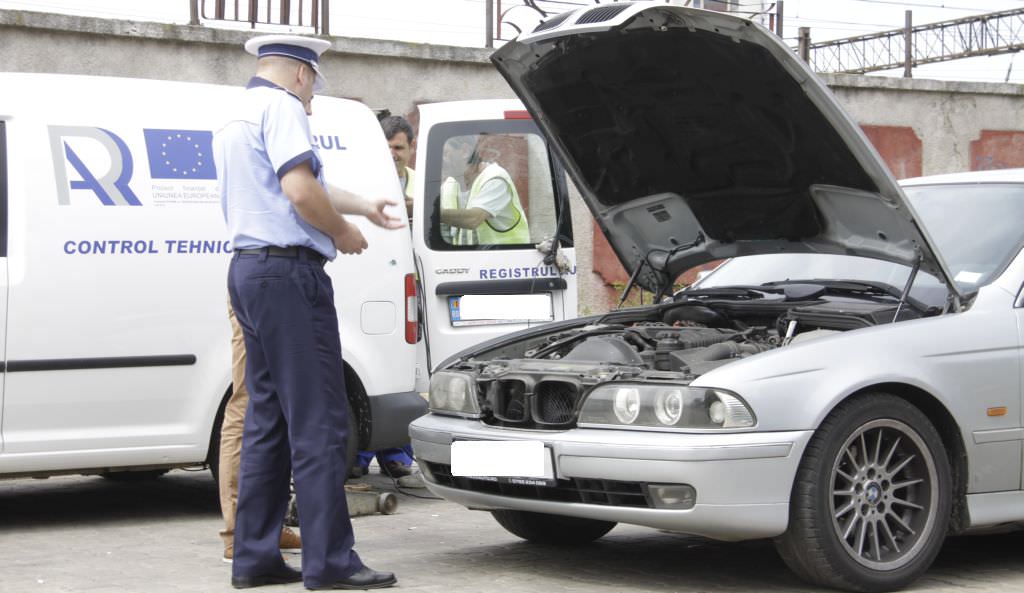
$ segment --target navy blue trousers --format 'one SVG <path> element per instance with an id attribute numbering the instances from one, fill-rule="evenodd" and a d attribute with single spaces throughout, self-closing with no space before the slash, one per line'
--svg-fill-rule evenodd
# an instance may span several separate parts
<path id="1" fill-rule="evenodd" d="M 290 477 L 294 475 L 302 538 L 302 571 L 306 587 L 326 586 L 359 570 L 363 565 L 353 549 L 354 537 L 344 492 L 348 404 L 343 372 L 339 332 L 332 285 L 320 262 L 303 252 L 298 258 L 268 256 L 264 254 L 235 254 L 229 269 L 228 288 L 234 310 L 243 330 L 247 352 L 246 383 L 250 397 L 244 424 L 232 569 L 235 576 L 255 576 L 271 573 L 283 567 L 279 538 L 289 498 Z"/>

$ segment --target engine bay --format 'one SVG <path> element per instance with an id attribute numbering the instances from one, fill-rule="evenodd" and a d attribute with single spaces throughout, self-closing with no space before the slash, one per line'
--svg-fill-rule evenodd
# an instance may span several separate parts
<path id="1" fill-rule="evenodd" d="M 848 330 L 937 314 L 937 310 L 905 306 L 890 299 L 825 299 L 814 297 L 793 302 L 787 298 L 750 300 L 690 299 L 643 308 L 629 309 L 580 320 L 546 330 L 529 330 L 518 337 L 510 336 L 493 345 L 479 349 L 450 367 L 474 375 L 485 423 L 539 429 L 572 427 L 578 402 L 593 386 L 612 381 L 668 382 L 685 385 L 716 368 L 770 350 Z"/>

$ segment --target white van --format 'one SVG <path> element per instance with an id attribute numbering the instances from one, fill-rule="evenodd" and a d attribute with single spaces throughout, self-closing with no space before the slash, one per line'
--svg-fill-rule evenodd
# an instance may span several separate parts
<path id="1" fill-rule="evenodd" d="M 242 88 L 187 83 L 57 75 L 0 73 L 0 242 L 0 419 L 0 477 L 87 473 L 114 475 L 156 475 L 172 467 L 212 465 L 215 477 L 221 412 L 230 390 L 230 331 L 227 319 L 226 270 L 230 255 L 210 150 L 213 131 L 227 118 Z M 382 230 L 354 216 L 370 247 L 360 256 L 342 256 L 326 266 L 334 281 L 356 447 L 377 449 L 406 443 L 408 422 L 426 410 L 416 385 L 417 357 L 424 360 L 427 343 L 445 355 L 468 344 L 533 323 L 531 319 L 488 319 L 487 302 L 467 319 L 458 316 L 459 297 L 478 295 L 481 286 L 439 288 L 434 276 L 468 281 L 467 275 L 444 272 L 462 265 L 485 277 L 514 253 L 530 253 L 533 259 L 514 259 L 517 267 L 544 258 L 530 246 L 503 246 L 501 259 L 469 246 L 431 250 L 419 257 L 424 286 L 441 294 L 447 307 L 440 317 L 432 298 L 425 301 L 427 340 L 418 341 L 414 245 L 427 246 L 430 241 L 410 240 L 417 232 L 430 234 L 417 219 L 413 232 Z M 330 181 L 364 195 L 402 198 L 394 167 L 376 117 L 361 103 L 318 96 L 310 124 Z M 552 319 L 575 316 L 575 283 L 571 300 L 551 291 Z M 430 168 L 431 143 L 420 141 L 420 167 Z M 467 259 L 473 252 L 492 261 L 484 268 Z M 466 338 L 453 347 L 445 330 Z M 537 231 L 555 227 L 537 220 Z"/>

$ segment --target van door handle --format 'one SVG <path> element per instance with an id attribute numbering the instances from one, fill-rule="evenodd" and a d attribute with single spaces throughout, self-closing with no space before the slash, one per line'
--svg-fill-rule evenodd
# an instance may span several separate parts
<path id="1" fill-rule="evenodd" d="M 532 294 L 545 293 L 567 289 L 567 283 L 564 278 L 550 277 L 539 278 L 498 280 L 446 282 L 437 285 L 435 291 L 436 296 L 491 295 Z"/>

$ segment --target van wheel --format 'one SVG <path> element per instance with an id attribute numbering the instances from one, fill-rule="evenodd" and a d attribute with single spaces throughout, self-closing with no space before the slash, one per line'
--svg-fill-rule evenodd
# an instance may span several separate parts
<path id="1" fill-rule="evenodd" d="M 600 538 L 616 526 L 614 522 L 512 510 L 496 510 L 491 513 L 499 524 L 511 533 L 530 542 L 542 544 L 567 545 L 576 545 L 588 543 Z"/>
<path id="2" fill-rule="evenodd" d="M 233 392 L 233 388 L 230 384 L 226 393 L 223 397 L 214 419 L 211 432 L 206 463 L 209 468 L 215 483 L 219 485 L 220 448 L 221 442 L 221 431 L 227 403 L 230 399 Z"/>
<path id="3" fill-rule="evenodd" d="M 789 567 L 801 577 L 816 584 L 855 591 L 876 592 L 900 589 L 916 579 L 930 566 L 945 540 L 951 512 L 951 473 L 945 449 L 936 429 L 923 413 L 907 401 L 888 394 L 874 392 L 841 404 L 823 423 L 807 447 L 792 490 L 789 529 L 775 541 L 776 548 Z"/>

